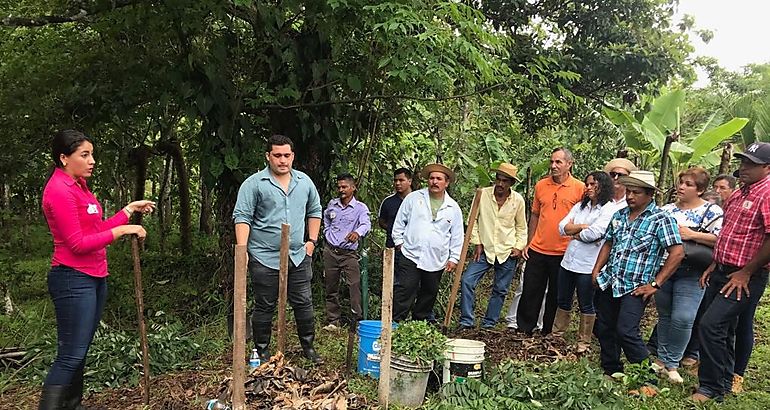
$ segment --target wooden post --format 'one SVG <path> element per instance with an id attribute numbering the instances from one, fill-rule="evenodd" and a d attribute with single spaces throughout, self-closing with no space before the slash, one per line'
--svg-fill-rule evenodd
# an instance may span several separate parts
<path id="1" fill-rule="evenodd" d="M 247 284 L 247 245 L 236 245 L 234 255 L 234 282 L 233 301 L 234 305 L 233 334 L 233 377 L 232 396 L 233 410 L 245 410 L 245 383 L 246 369 L 245 344 L 246 340 L 245 329 L 245 324 L 247 300 L 246 290 Z"/>
<path id="2" fill-rule="evenodd" d="M 389 404 L 391 348 L 392 318 L 394 263 L 394 248 L 385 248 L 383 252 L 383 270 L 381 324 L 381 333 L 380 340 L 381 344 L 380 357 L 380 371 L 378 391 L 379 395 L 379 400 L 381 407 L 387 409 Z"/>
<path id="3" fill-rule="evenodd" d="M 279 268 L 279 282 L 278 305 L 278 346 L 277 350 L 284 353 L 286 344 L 286 315 L 287 293 L 288 266 L 289 262 L 289 247 L 290 225 L 284 223 L 281 227 L 281 238 Z"/>
<path id="4" fill-rule="evenodd" d="M 444 323 L 445 330 L 448 330 L 450 324 L 454 306 L 460 285 L 462 274 L 464 270 L 464 265 L 467 258 L 467 253 L 472 230 L 477 218 L 480 199 L 481 197 L 482 191 L 479 187 L 476 191 L 471 208 L 468 223 L 466 230 L 459 261 L 455 269 L 455 275 L 448 302 Z"/>
<path id="5" fill-rule="evenodd" d="M 137 314 L 140 336 L 140 341 L 142 354 L 143 376 L 143 401 L 145 405 L 149 405 L 150 395 L 150 371 L 149 360 L 148 343 L 146 327 L 144 316 L 143 294 L 141 266 L 139 254 L 139 244 L 137 235 L 132 235 L 132 249 L 135 291 L 135 297 L 137 309 Z"/>

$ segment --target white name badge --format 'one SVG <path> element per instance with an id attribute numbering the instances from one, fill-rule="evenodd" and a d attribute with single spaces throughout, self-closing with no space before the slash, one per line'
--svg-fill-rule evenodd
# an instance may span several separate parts
<path id="1" fill-rule="evenodd" d="M 87 211 L 88 214 L 96 214 L 98 213 L 98 209 L 96 204 L 88 204 Z"/>

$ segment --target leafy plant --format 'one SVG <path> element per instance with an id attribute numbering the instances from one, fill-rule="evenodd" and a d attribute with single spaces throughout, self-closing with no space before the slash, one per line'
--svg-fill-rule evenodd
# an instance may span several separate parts
<path id="1" fill-rule="evenodd" d="M 442 360 L 446 349 L 447 338 L 435 327 L 424 321 L 409 321 L 401 323 L 393 332 L 392 339 L 392 354 L 396 356 L 404 356 L 419 364 L 429 364 L 435 360 Z"/>

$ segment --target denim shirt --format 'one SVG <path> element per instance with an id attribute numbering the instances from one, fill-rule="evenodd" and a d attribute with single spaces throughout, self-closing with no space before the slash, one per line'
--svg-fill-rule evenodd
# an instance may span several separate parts
<path id="1" fill-rule="evenodd" d="M 271 269 L 279 269 L 281 226 L 284 222 L 290 224 L 290 246 L 289 257 L 296 267 L 303 261 L 306 255 L 305 246 L 306 218 L 321 218 L 322 212 L 319 195 L 311 179 L 301 171 L 291 170 L 291 179 L 288 190 L 284 190 L 271 174 L 268 167 L 246 179 L 241 185 L 233 213 L 234 224 L 243 223 L 250 225 L 250 231 L 247 247 L 250 256 Z"/>

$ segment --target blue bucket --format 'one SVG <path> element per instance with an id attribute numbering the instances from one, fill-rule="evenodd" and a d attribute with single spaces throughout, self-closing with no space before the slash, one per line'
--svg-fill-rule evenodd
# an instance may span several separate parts
<path id="1" fill-rule="evenodd" d="M 368 375 L 376 379 L 379 379 L 380 367 L 380 354 L 381 343 L 379 339 L 381 332 L 381 321 L 377 320 L 363 320 L 358 322 L 359 349 L 358 360 L 358 367 L 357 369 L 360 374 Z M 397 326 L 393 323 L 393 329 Z"/>

